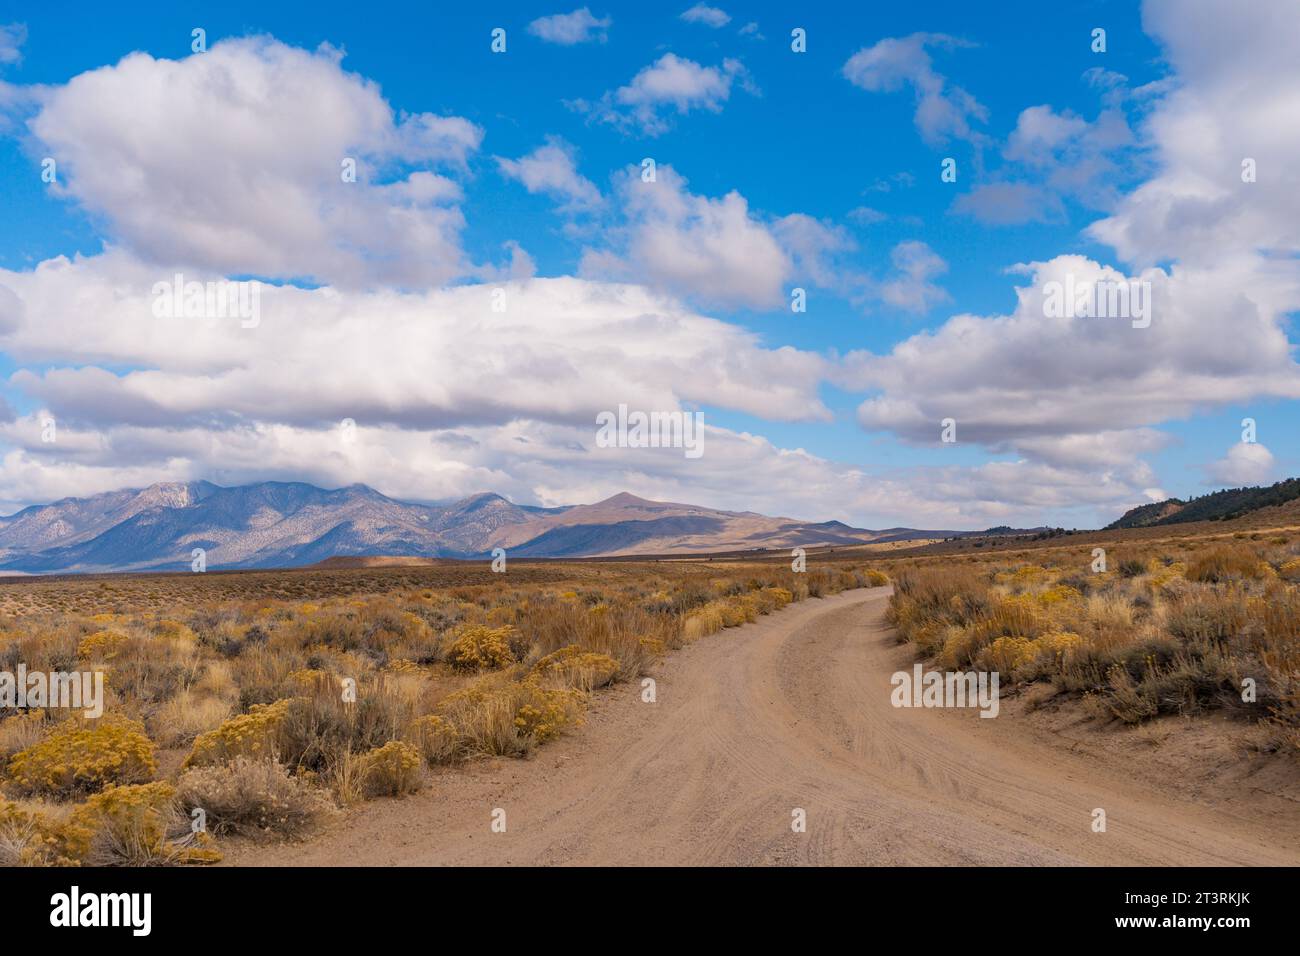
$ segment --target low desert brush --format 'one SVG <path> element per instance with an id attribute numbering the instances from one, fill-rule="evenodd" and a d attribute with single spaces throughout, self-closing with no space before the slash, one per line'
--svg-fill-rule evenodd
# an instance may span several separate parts
<path id="1" fill-rule="evenodd" d="M 62 712 L 0 712 L 0 772 L 9 800 L 0 799 L 0 863 L 197 863 L 212 857 L 206 840 L 191 833 L 185 812 L 201 808 L 212 833 L 298 835 L 331 806 L 328 791 L 344 801 L 418 788 L 424 768 L 483 755 L 522 756 L 581 722 L 591 693 L 617 680 L 637 679 L 659 656 L 691 639 L 756 620 L 793 602 L 854 587 L 887 584 L 890 576 L 836 561 L 797 575 L 780 564 L 698 564 L 525 569 L 506 587 L 470 568 L 393 574 L 249 575 L 135 582 L 67 584 L 45 590 L 40 612 L 0 618 L 0 670 L 74 671 L 91 665 L 106 671 L 106 716 L 93 722 Z M 165 766 L 188 747 L 176 786 L 158 781 L 155 746 L 163 749 Z"/>
<path id="2" fill-rule="evenodd" d="M 59 824 L 43 809 L 32 809 L 18 803 L 0 797 L 0 867 L 39 866 L 67 866 L 78 862 L 66 856 L 66 848 Z"/>
<path id="3" fill-rule="evenodd" d="M 356 688 L 355 698 L 346 697 L 329 681 L 320 682 L 312 692 L 289 703 L 282 721 L 277 725 L 276 744 L 279 759 L 288 766 L 300 771 L 323 772 L 334 771 L 353 755 L 367 752 L 404 737 L 416 715 L 412 697 L 404 692 L 400 678 L 381 678 L 368 681 Z"/>
<path id="4" fill-rule="evenodd" d="M 422 772 L 423 756 L 417 748 L 405 742 L 393 740 L 362 755 L 357 766 L 357 780 L 361 794 L 366 797 L 397 796 L 414 792 L 422 786 Z"/>
<path id="5" fill-rule="evenodd" d="M 1216 707 L 1270 720 L 1280 741 L 1300 723 L 1300 706 L 1285 703 L 1300 679 L 1300 592 L 1245 543 L 1215 543 L 1184 561 L 1176 554 L 1127 555 L 1116 563 L 1122 573 L 1088 575 L 1076 568 L 1022 564 L 998 567 L 993 559 L 983 559 L 984 575 L 966 565 L 938 564 L 898 570 L 889 615 L 901 635 L 943 669 L 977 668 L 998 671 L 1010 684 L 1050 679 L 1064 692 L 1083 694 L 1094 714 L 1134 724 L 1161 714 L 1196 714 Z M 1242 700 L 1243 677 L 1254 678 L 1255 699 Z"/>
<path id="6" fill-rule="evenodd" d="M 446 764 L 451 763 L 463 756 L 461 736 L 449 720 L 441 715 L 431 714 L 417 719 L 413 724 L 409 735 L 413 744 L 419 749 L 426 762 L 430 765 Z"/>
<path id="7" fill-rule="evenodd" d="M 482 670 L 503 668 L 515 663 L 515 658 L 510 646 L 510 636 L 514 629 L 510 626 L 492 628 L 481 625 L 471 625 L 460 632 L 452 643 L 448 653 L 448 660 L 456 667 L 468 670 Z"/>
<path id="8" fill-rule="evenodd" d="M 175 786 L 162 781 L 147 784 L 112 786 L 92 796 L 73 812 L 61 833 L 67 856 L 89 866 L 141 866 L 217 862 L 220 858 L 207 833 L 195 833 L 178 808 Z"/>
<path id="9" fill-rule="evenodd" d="M 236 833 L 247 836 L 299 837 L 312 828 L 331 808 L 323 795 L 270 758 L 252 758 L 241 756 L 226 764 L 192 768 L 182 773 L 177 785 L 179 802 L 188 816 L 196 809 L 202 810 L 208 831 L 217 835 Z"/>
<path id="10" fill-rule="evenodd" d="M 545 688 L 535 679 L 521 681 L 499 680 L 485 681 L 450 695 L 442 703 L 439 714 L 456 738 L 458 751 L 468 755 L 518 756 L 530 752 L 536 745 L 552 738 L 581 719 L 585 698 L 581 691 L 563 688 Z"/>
<path id="11" fill-rule="evenodd" d="M 71 718 L 61 723 L 42 740 L 13 756 L 9 762 L 10 777 L 22 791 L 65 797 L 96 791 L 108 785 L 138 783 L 151 779 L 156 771 L 153 745 L 139 723 L 113 715 L 106 715 L 94 721 Z"/>
<path id="12" fill-rule="evenodd" d="M 147 723 L 152 736 L 162 747 L 176 747 L 189 745 L 200 735 L 216 729 L 231 716 L 232 707 L 229 702 L 216 697 L 203 695 L 189 690 L 184 690 L 161 705 Z"/>
<path id="13" fill-rule="evenodd" d="M 565 687 L 572 687 L 587 691 L 602 687 L 613 681 L 618 674 L 619 667 L 618 662 L 608 655 L 584 650 L 575 644 L 553 652 L 539 659 L 533 666 L 530 673 L 545 683 L 557 683 Z"/>
<path id="14" fill-rule="evenodd" d="M 276 751 L 280 734 L 293 700 L 288 698 L 269 704 L 252 706 L 247 713 L 230 718 L 213 730 L 198 736 L 189 755 L 183 763 L 187 767 L 224 763 L 239 757 L 263 757 L 271 755 Z"/>
<path id="15" fill-rule="evenodd" d="M 0 718 L 0 763 L 7 762 L 13 755 L 34 745 L 42 738 L 51 725 L 46 718 L 45 709 L 35 709 L 18 713 L 6 718 Z"/>
<path id="16" fill-rule="evenodd" d="M 1223 544 L 1214 546 L 1191 559 L 1187 565 L 1186 578 L 1191 581 L 1210 583 L 1255 579 L 1264 576 L 1266 567 L 1252 548 L 1238 544 Z"/>

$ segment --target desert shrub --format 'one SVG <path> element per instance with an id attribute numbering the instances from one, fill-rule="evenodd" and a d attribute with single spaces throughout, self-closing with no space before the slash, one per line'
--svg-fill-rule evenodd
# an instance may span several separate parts
<path id="1" fill-rule="evenodd" d="M 331 607 L 312 612 L 294 622 L 298 642 L 304 647 L 318 645 L 341 651 L 350 651 L 373 645 L 373 641 L 367 639 L 367 626 L 353 608 L 339 608 Z"/>
<path id="2" fill-rule="evenodd" d="M 1163 714 L 1192 715 L 1219 708 L 1269 720 L 1279 748 L 1288 746 L 1288 735 L 1300 736 L 1300 592 L 1272 567 L 1286 568 L 1287 555 L 1271 554 L 1269 564 L 1246 544 L 1215 543 L 1184 562 L 1182 554 L 1126 557 L 1132 563 L 1123 573 L 1109 575 L 1063 574 L 1057 566 L 1019 564 L 986 577 L 960 563 L 891 564 L 896 589 L 888 612 L 899 633 L 943 669 L 996 669 L 1012 682 L 1051 680 L 1059 691 L 1083 695 L 1091 711 L 1102 718 L 1136 723 Z M 1255 678 L 1256 699 L 1241 701 L 1242 679 Z"/>
<path id="3" fill-rule="evenodd" d="M 929 639 L 925 643 L 933 642 L 935 633 L 947 624 L 966 625 L 973 623 L 989 609 L 991 601 L 988 583 L 981 575 L 968 568 L 908 568 L 894 578 L 894 593 L 890 598 L 889 618 L 905 640 Z"/>
<path id="4" fill-rule="evenodd" d="M 568 726 L 580 721 L 583 708 L 584 697 L 580 691 L 562 688 L 543 688 L 531 682 L 525 682 L 519 686 L 519 698 L 516 702 L 514 723 L 521 737 L 532 745 L 544 742 L 558 735 Z"/>
<path id="5" fill-rule="evenodd" d="M 1134 558 L 1127 558 L 1119 561 L 1117 568 L 1119 575 L 1124 578 L 1134 578 L 1146 572 L 1147 568 L 1146 564 L 1141 560 Z"/>
<path id="6" fill-rule="evenodd" d="M 197 643 L 197 636 L 191 628 L 179 621 L 168 619 L 160 619 L 153 623 L 152 630 L 153 636 L 164 639 L 173 640 L 189 643 Z"/>
<path id="7" fill-rule="evenodd" d="M 794 596 L 792 592 L 785 588 L 781 587 L 769 587 L 763 589 L 763 593 L 771 597 L 776 609 L 780 609 L 785 607 L 794 601 Z"/>
<path id="8" fill-rule="evenodd" d="M 713 598 L 713 594 L 707 586 L 697 581 L 689 581 L 680 586 L 670 597 L 670 604 L 675 613 L 683 615 L 706 604 Z"/>
<path id="9" fill-rule="evenodd" d="M 17 803 L 0 797 L 0 867 L 71 865 L 76 862 L 65 856 L 65 848 L 57 823 L 43 812 L 30 810 Z"/>
<path id="10" fill-rule="evenodd" d="M 108 661 L 129 641 L 128 635 L 123 633 L 105 630 L 101 630 L 85 637 L 79 643 L 77 649 L 77 657 L 83 661 Z"/>
<path id="11" fill-rule="evenodd" d="M 875 569 L 871 569 L 866 572 L 866 581 L 869 586 L 874 587 L 887 586 L 890 582 L 890 577 L 885 573 Z"/>
<path id="12" fill-rule="evenodd" d="M 999 637 L 1013 637 L 1030 641 L 1049 629 L 1050 623 L 1035 597 L 1027 595 L 1009 597 L 994 598 L 987 609 L 974 623 L 974 629 L 981 643 L 988 643 Z"/>
<path id="13" fill-rule="evenodd" d="M 466 755 L 516 756 L 526 753 L 528 749 L 526 741 L 522 741 L 514 721 L 517 705 L 513 682 L 491 683 L 480 682 L 449 695 L 439 706 L 440 716 L 450 727 L 455 736 L 457 751 Z"/>
<path id="14" fill-rule="evenodd" d="M 1081 628 L 1081 632 L 1085 632 L 1089 644 L 1099 651 L 1105 653 L 1130 644 L 1134 641 L 1137 630 L 1134 619 L 1134 607 L 1122 594 L 1091 594 L 1086 600 L 1083 617 L 1087 628 Z"/>
<path id="15" fill-rule="evenodd" d="M 839 571 L 835 580 L 835 586 L 836 590 L 848 590 L 864 586 L 866 582 L 865 578 L 851 570 L 845 569 Z"/>
<path id="16" fill-rule="evenodd" d="M 188 816 L 195 807 L 203 810 L 209 832 L 219 835 L 234 833 L 249 836 L 299 837 L 314 826 L 331 809 L 323 796 L 272 759 L 240 757 L 226 764 L 192 768 L 180 775 L 177 786 L 179 803 Z"/>
<path id="17" fill-rule="evenodd" d="M 521 612 L 520 606 L 513 604 L 501 604 L 489 610 L 486 617 L 487 623 L 491 626 L 514 626 L 518 622 Z"/>
<path id="18" fill-rule="evenodd" d="M 1117 718 L 1126 723 L 1136 723 L 1156 715 L 1158 709 L 1149 695 L 1145 694 L 1129 673 L 1124 669 L 1117 666 L 1112 669 L 1109 676 L 1109 686 L 1106 693 L 1088 697 L 1089 703 L 1094 712 L 1101 716 L 1109 716 Z"/>
<path id="19" fill-rule="evenodd" d="M 462 630 L 451 645 L 447 657 L 454 667 L 470 670 L 500 669 L 515 663 L 515 658 L 510 646 L 510 636 L 514 628 L 509 626 L 492 628 L 481 625 L 471 625 Z"/>
<path id="20" fill-rule="evenodd" d="M 956 670 L 961 669 L 972 663 L 984 645 L 982 639 L 970 628 L 957 625 L 931 625 L 916 632 L 918 645 L 924 653 L 933 655 L 937 666 L 946 670 Z"/>
<path id="21" fill-rule="evenodd" d="M 724 628 L 723 617 L 719 608 L 714 603 L 691 612 L 685 619 L 683 625 L 683 635 L 686 640 L 693 640 L 716 633 Z"/>
<path id="22" fill-rule="evenodd" d="M 723 627 L 725 628 L 741 626 L 749 621 L 752 613 L 743 600 L 734 598 L 717 603 Z"/>
<path id="23" fill-rule="evenodd" d="M 276 740 L 280 760 L 290 767 L 315 772 L 336 771 L 350 755 L 372 750 L 404 736 L 415 716 L 412 698 L 401 692 L 397 679 L 377 678 L 358 687 L 355 701 L 345 700 L 337 687 L 328 680 L 320 681 L 311 693 L 291 700 L 278 730 Z"/>
<path id="24" fill-rule="evenodd" d="M 1083 645 L 1083 638 L 1076 633 L 1065 631 L 1057 631 L 1042 636 L 1035 643 L 1035 654 L 1038 659 L 1051 664 L 1058 668 L 1063 665 L 1068 656 Z"/>
<path id="25" fill-rule="evenodd" d="M 1300 752 L 1300 630 L 1300 590 L 1275 585 L 1268 588 L 1261 600 L 1252 603 L 1253 646 L 1263 670 L 1265 680 L 1261 682 L 1260 702 L 1265 702 L 1270 712 L 1269 724 L 1279 747 L 1294 752 Z"/>
<path id="26" fill-rule="evenodd" d="M 1064 584 L 1059 583 L 1045 588 L 1035 594 L 1035 598 L 1041 606 L 1048 607 L 1076 602 L 1082 599 L 1082 593 L 1074 588 Z"/>
<path id="27" fill-rule="evenodd" d="M 455 735 L 457 752 L 468 755 L 518 756 L 528 753 L 538 744 L 554 737 L 581 718 L 584 696 L 581 691 L 562 688 L 545 688 L 535 681 L 498 680 L 481 682 L 449 695 L 440 706 L 440 715 Z"/>
<path id="28" fill-rule="evenodd" d="M 93 722 L 71 717 L 59 725 L 44 739 L 13 756 L 8 763 L 11 777 L 19 788 L 27 792 L 44 793 L 64 797 L 96 791 L 110 784 L 132 784 L 149 780 L 156 771 L 153 746 L 140 724 L 124 718 L 106 715 Z"/>
<path id="29" fill-rule="evenodd" d="M 237 700 L 239 696 L 239 689 L 228 663 L 220 660 L 207 660 L 192 687 L 195 692 L 210 696 L 227 700 Z"/>
<path id="30" fill-rule="evenodd" d="M 191 752 L 184 762 L 184 768 L 229 762 L 238 757 L 264 757 L 274 754 L 293 699 L 287 698 L 271 704 L 252 706 L 247 713 L 238 715 L 227 720 L 214 730 L 200 735 L 196 738 Z"/>
<path id="31" fill-rule="evenodd" d="M 1114 716 L 1127 723 L 1136 723 L 1159 714 L 1195 714 L 1211 707 L 1240 702 L 1240 697 L 1234 688 L 1235 672 L 1227 658 L 1219 653 L 1194 654 L 1183 651 L 1177 651 L 1162 659 L 1151 653 L 1144 657 L 1139 665 L 1132 659 L 1116 663 L 1108 672 L 1108 686 L 1096 698 L 1097 702 Z"/>
<path id="32" fill-rule="evenodd" d="M 199 735 L 214 730 L 231 716 L 232 704 L 215 697 L 205 696 L 186 690 L 162 704 L 148 722 L 151 735 L 162 747 L 177 747 L 191 744 Z"/>
<path id="33" fill-rule="evenodd" d="M 1169 603 L 1166 612 L 1166 627 L 1171 635 L 1186 643 L 1227 643 L 1242 634 L 1248 623 L 1246 596 L 1234 587 L 1224 590 L 1195 590 L 1182 595 Z"/>
<path id="34" fill-rule="evenodd" d="M 1282 702 L 1273 709 L 1272 714 L 1267 723 L 1275 746 L 1294 755 L 1300 755 L 1300 681 L 1293 678 L 1282 694 Z"/>
<path id="35" fill-rule="evenodd" d="M 1216 583 L 1245 579 L 1256 579 L 1264 576 L 1263 564 L 1253 549 L 1245 545 L 1220 544 L 1214 546 L 1190 559 L 1187 565 L 1186 577 L 1189 581 Z"/>
<path id="36" fill-rule="evenodd" d="M 1022 564 L 1013 569 L 1000 572 L 996 575 L 998 582 L 1010 586 L 1013 592 L 1019 594 L 1042 584 L 1048 572 L 1045 568 L 1035 564 Z"/>
<path id="37" fill-rule="evenodd" d="M 639 676 L 662 648 L 680 646 L 682 630 L 679 619 L 673 616 L 653 613 L 638 605 L 622 605 L 597 611 L 568 600 L 532 601 L 520 627 L 522 641 L 542 656 L 576 643 L 586 651 L 606 654 L 618 662 L 620 677 L 630 678 Z"/>
<path id="38" fill-rule="evenodd" d="M 160 781 L 147 784 L 112 786 L 92 796 L 72 813 L 61 834 L 68 856 L 90 866 L 140 866 L 215 862 L 221 858 L 206 834 L 195 834 L 177 807 L 175 787 L 168 783 Z"/>
<path id="39" fill-rule="evenodd" d="M 462 756 L 460 739 L 456 730 L 448 720 L 441 715 L 431 714 L 419 718 L 413 723 L 410 733 L 411 739 L 429 765 L 448 764 Z"/>
<path id="40" fill-rule="evenodd" d="M 1058 584 L 1068 587 L 1078 592 L 1085 597 L 1092 591 L 1095 583 L 1089 576 L 1082 574 L 1070 574 L 1059 579 Z"/>
<path id="41" fill-rule="evenodd" d="M 1137 641 L 1124 647 L 1113 650 L 1108 655 L 1112 666 L 1120 667 L 1136 680 L 1142 680 L 1148 672 L 1161 668 L 1168 668 L 1182 651 L 1182 646 L 1176 641 L 1163 636 Z"/>
<path id="42" fill-rule="evenodd" d="M 21 661 L 26 664 L 28 671 L 75 671 L 80 663 L 77 654 L 77 648 L 85 631 L 71 619 L 54 618 L 41 620 L 35 628 L 14 634 L 0 652 L 0 668 L 13 672 Z"/>
<path id="43" fill-rule="evenodd" d="M 284 684 L 292 688 L 295 695 L 309 691 L 315 688 L 319 682 L 330 680 L 330 676 L 328 672 L 317 667 L 305 667 L 288 673 L 284 678 Z"/>
<path id="44" fill-rule="evenodd" d="M 1156 703 L 1157 712 L 1191 715 L 1218 708 L 1236 708 L 1242 705 L 1236 667 L 1228 654 L 1216 649 L 1205 651 L 1188 649 L 1180 652 L 1168 666 L 1153 668 L 1147 672 L 1141 686 Z"/>
<path id="45" fill-rule="evenodd" d="M 35 709 L 29 711 L 17 713 L 9 717 L 0 719 L 0 762 L 7 762 L 13 755 L 38 743 L 50 726 L 44 709 Z"/>
<path id="46" fill-rule="evenodd" d="M 566 687 L 575 687 L 587 692 L 609 684 L 618 675 L 619 663 L 608 655 L 584 650 L 575 644 L 560 649 L 539 659 L 533 666 L 530 673 L 545 683 L 554 682 Z"/>
<path id="47" fill-rule="evenodd" d="M 393 740 L 362 755 L 358 763 L 357 778 L 361 794 L 366 797 L 387 796 L 398 796 L 418 790 L 422 784 L 421 766 L 424 758 L 417 748 L 405 742 Z"/>
<path id="48" fill-rule="evenodd" d="M 133 704 L 154 704 L 167 700 L 198 678 L 203 669 L 198 645 L 194 641 L 147 636 L 143 634 L 134 634 L 117 646 L 110 660 L 109 682 L 115 693 Z"/>
<path id="49" fill-rule="evenodd" d="M 221 666 L 227 669 L 238 691 L 237 707 L 246 711 L 255 705 L 266 705 L 296 694 L 301 690 L 292 675 L 305 669 L 306 660 L 302 649 L 285 647 L 282 641 L 287 642 L 292 635 L 278 635 L 276 646 L 258 647 L 232 660 L 221 662 Z"/>
<path id="50" fill-rule="evenodd" d="M 1010 677 L 1020 668 L 1033 660 L 1036 655 L 1035 643 L 1022 637 L 999 637 L 981 651 L 977 659 L 978 669 L 994 672 Z"/>

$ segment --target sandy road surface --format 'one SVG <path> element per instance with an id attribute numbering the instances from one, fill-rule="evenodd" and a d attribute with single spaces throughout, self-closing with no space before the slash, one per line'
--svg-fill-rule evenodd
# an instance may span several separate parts
<path id="1" fill-rule="evenodd" d="M 999 719 L 979 719 L 974 711 L 895 709 L 890 702 L 890 674 L 912 666 L 910 649 L 898 646 L 883 622 L 887 587 L 803 602 L 743 628 L 724 631 L 672 655 L 656 670 L 657 703 L 642 703 L 638 684 L 621 685 L 602 695 L 584 727 L 526 761 L 491 760 L 436 774 L 430 789 L 413 797 L 369 803 L 306 844 L 236 848 L 227 859 L 237 865 L 624 864 L 1300 864 L 1300 817 L 1273 802 L 1267 819 L 1241 802 L 1215 808 L 1143 779 L 1141 765 L 1070 752 L 1005 709 Z M 1091 832 L 1092 811 L 1101 806 L 1109 816 L 1106 834 Z M 790 824 L 794 807 L 806 811 L 807 833 L 794 833 Z M 492 810 L 506 810 L 507 832 L 490 832 Z"/>

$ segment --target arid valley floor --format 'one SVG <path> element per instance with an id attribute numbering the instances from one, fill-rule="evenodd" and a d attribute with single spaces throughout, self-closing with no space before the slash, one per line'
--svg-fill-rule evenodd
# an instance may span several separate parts
<path id="1" fill-rule="evenodd" d="M 9 580 L 0 585 L 3 667 L 94 668 L 106 673 L 106 714 L 97 720 L 33 710 L 0 713 L 0 863 L 467 864 L 1300 864 L 1300 513 L 1294 503 L 1232 521 L 1018 540 L 968 539 L 906 550 L 811 550 L 800 574 L 785 553 L 743 559 L 513 563 L 500 575 L 483 563 L 396 564 L 285 571 Z M 891 676 L 916 664 L 943 671 L 998 671 L 1003 682 L 997 720 L 960 708 L 898 708 L 891 701 Z"/>

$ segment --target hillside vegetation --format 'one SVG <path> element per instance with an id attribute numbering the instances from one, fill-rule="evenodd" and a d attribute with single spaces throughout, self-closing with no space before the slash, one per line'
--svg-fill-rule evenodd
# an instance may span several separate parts
<path id="1" fill-rule="evenodd" d="M 1209 520 L 1229 520 L 1263 508 L 1284 504 L 1300 497 L 1300 478 L 1291 478 L 1266 487 L 1253 487 L 1226 489 L 1187 500 L 1174 498 L 1133 508 L 1103 530 L 1110 530 L 1158 526 Z"/>

